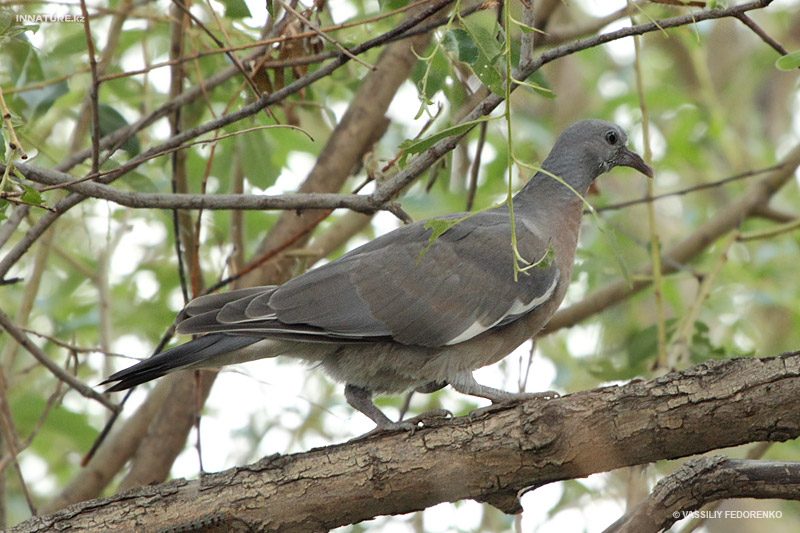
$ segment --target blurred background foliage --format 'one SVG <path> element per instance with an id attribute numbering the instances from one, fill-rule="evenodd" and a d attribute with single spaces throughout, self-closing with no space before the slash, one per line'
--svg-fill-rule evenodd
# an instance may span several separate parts
<path id="1" fill-rule="evenodd" d="M 51 234 L 39 240 L 5 277 L 21 279 L 0 287 L 0 305 L 52 358 L 92 386 L 117 369 L 151 353 L 182 306 L 170 211 L 128 208 L 91 198 L 57 219 Z M 683 190 L 772 166 L 800 141 L 800 107 L 796 72 L 776 69 L 777 53 L 737 20 L 725 19 L 648 34 L 641 39 L 641 78 L 648 112 L 656 195 Z M 266 454 L 291 452 L 346 439 L 369 429 L 369 424 L 345 405 L 341 388 L 312 371 L 278 360 L 225 370 L 212 391 L 201 428 L 205 467 L 212 471 L 250 462 Z M 6 2 L 0 8 L 0 84 L 16 135 L 35 165 L 50 168 L 90 142 L 78 116 L 91 83 L 84 26 L 78 22 L 19 22 L 15 15 L 78 15 L 79 8 L 59 3 Z M 799 231 L 733 244 L 693 325 L 688 357 L 679 368 L 714 358 L 773 355 L 800 348 Z M 366 73 L 364 66 L 352 61 L 271 109 L 278 122 L 303 128 L 257 130 L 185 150 L 190 192 L 225 193 L 234 191 L 233 173 L 242 173 L 244 193 L 278 194 L 297 190 Z M 625 39 L 567 56 L 544 66 L 533 81 L 551 90 L 553 98 L 523 87 L 512 96 L 513 152 L 531 165 L 542 160 L 560 131 L 572 121 L 593 116 L 618 122 L 628 131 L 635 149 L 643 154 L 641 103 L 637 92 L 632 39 Z M 36 503 L 46 502 L 76 474 L 80 461 L 108 417 L 105 409 L 69 390 L 2 333 L 0 345 L 7 400 L 19 440 L 20 469 Z M 653 374 L 658 319 L 652 290 L 647 290 L 578 324 L 537 341 L 527 390 L 554 389 L 566 393 Z M 632 476 L 643 476 L 648 486 L 677 466 L 671 461 L 641 473 L 618 472 L 560 483 L 525 496 L 522 518 L 508 517 L 473 502 L 444 505 L 413 516 L 385 518 L 345 529 L 349 531 L 507 531 L 519 526 L 525 531 L 600 531 L 623 512 Z M 89 7 L 94 45 L 111 56 L 99 94 L 99 125 L 103 135 L 135 121 L 168 101 L 168 68 L 145 69 L 167 60 L 170 40 L 169 2 L 116 2 Z M 441 113 L 425 136 L 456 123 L 479 84 L 456 36 L 441 29 L 404 85 L 387 113 L 391 120 L 365 166 L 380 167 L 397 156 L 399 143 L 416 136 L 441 105 Z M 652 241 L 646 202 L 586 216 L 568 305 L 597 289 L 648 263 Z M 415 220 L 465 209 L 470 170 L 479 143 L 477 127 L 452 154 L 403 194 L 401 205 Z M 656 201 L 656 231 L 663 247 L 675 243 L 749 190 L 757 175 Z M 220 37 L 222 28 L 233 46 L 257 41 L 266 16 L 262 6 L 230 0 L 193 5 L 192 12 Z M 662 288 L 668 338 L 696 300 L 699 284 L 723 252 L 718 242 L 677 273 L 666 277 Z M 506 124 L 488 121 L 473 205 L 478 209 L 503 201 L 508 185 Z M 207 286 L 231 274 L 232 213 L 206 210 L 201 219 L 199 262 Z M 238 76 L 181 109 L 188 129 L 253 100 Z M 800 48 L 800 15 L 796 1 L 781 1 L 751 15 L 767 33 L 791 51 Z M 366 20 L 400 7 L 406 2 L 349 0 L 325 3 L 313 16 L 322 27 Z M 648 184 L 631 170 L 620 169 L 598 180 L 597 194 L 588 199 L 596 208 L 646 196 Z M 170 157 L 157 157 L 126 174 L 113 186 L 138 192 L 170 192 Z M 550 27 L 566 32 L 626 6 L 624 2 L 557 3 Z M 797 216 L 800 194 L 796 177 L 771 200 L 772 214 L 742 221 L 741 232 L 764 229 Z M 30 514 L 5 446 L 0 503 L 6 524 L 13 525 Z M 483 373 L 485 382 L 515 390 L 526 379 L 530 345 Z M 125 143 L 103 167 L 113 168 L 170 136 L 167 121 L 162 118 Z M 249 259 L 280 213 L 245 211 L 240 253 Z M 402 14 L 337 29 L 332 35 L 345 46 L 355 45 L 393 28 Z M 446 391 L 413 398 L 412 411 L 444 406 L 461 415 L 477 405 L 474 400 Z M 211 53 L 184 63 L 191 87 L 231 64 L 225 54 Z M 400 224 L 393 216 L 382 212 L 329 258 Z M 797 505 L 784 502 L 742 503 L 783 510 L 783 519 L 768 523 L 770 531 L 794 531 L 800 521 Z M 684 8 L 644 2 L 632 10 L 637 22 L 685 13 Z M 173 476 L 197 476 L 198 463 L 192 437 L 173 468 Z M 274 89 L 319 66 L 269 71 L 262 81 Z M 191 26 L 186 43 L 187 55 L 218 48 L 199 27 Z M 468 19 L 489 37 L 496 26 L 497 8 L 489 4 Z M 34 206 L 2 249 L 13 247 L 44 211 Z M 796 441 L 771 446 L 765 456 L 792 461 L 800 455 Z M 768 522 L 724 524 L 716 520 L 706 531 L 762 531 Z M 273 122 L 262 113 L 222 129 L 222 135 Z M 326 234 L 348 215 L 339 209 L 317 227 L 315 238 Z M 342 192 L 352 191 L 365 181 L 365 169 L 356 169 Z M 145 398 L 149 385 L 137 390 L 125 411 L 130 414 Z M 531 171 L 514 167 L 511 187 L 518 188 Z M 41 193 L 45 205 L 53 206 L 65 193 L 55 190 Z M 0 225 L 12 219 L 14 204 L 0 204 Z M 430 103 L 417 119 L 421 81 Z M 400 409 L 404 398 L 382 398 L 379 406 Z M 127 12 L 120 32 L 111 32 L 113 16 Z M 277 52 L 293 58 L 312 51 L 286 47 Z M 12 158 L 8 127 L 3 128 L 5 160 Z M 618 16 L 603 32 L 631 23 L 627 16 Z M 89 160 L 72 170 L 76 178 L 90 172 Z M 372 49 L 361 58 L 373 64 L 380 50 Z M 729 450 L 730 455 L 743 456 L 749 448 Z M 313 265 L 299 260 L 297 271 Z M 314 238 L 305 252 L 314 255 Z"/>

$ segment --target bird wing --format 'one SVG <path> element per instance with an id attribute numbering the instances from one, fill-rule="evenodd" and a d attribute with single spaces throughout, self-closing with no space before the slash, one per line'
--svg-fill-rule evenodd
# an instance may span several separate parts
<path id="1" fill-rule="evenodd" d="M 427 248 L 432 230 L 419 223 L 404 226 L 346 254 L 334 261 L 312 270 L 278 287 L 262 287 L 203 297 L 189 304 L 185 313 L 189 317 L 177 327 L 181 333 L 223 332 L 322 341 L 371 341 L 388 338 L 404 344 L 438 347 L 466 341 L 488 330 L 505 326 L 527 314 L 552 297 L 559 279 L 559 269 L 549 253 L 549 245 L 530 221 L 517 222 L 516 232 L 519 252 L 525 258 L 533 262 L 547 255 L 542 264 L 514 277 L 509 216 L 505 210 L 491 210 L 468 217 L 449 229 Z M 465 215 L 454 214 L 443 219 L 457 219 Z"/>

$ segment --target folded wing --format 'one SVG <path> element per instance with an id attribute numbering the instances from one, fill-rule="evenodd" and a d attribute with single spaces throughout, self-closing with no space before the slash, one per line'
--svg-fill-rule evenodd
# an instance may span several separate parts
<path id="1" fill-rule="evenodd" d="M 541 268 L 533 268 L 514 279 L 508 212 L 493 210 L 474 215 L 458 223 L 441 236 L 420 256 L 429 243 L 430 230 L 425 229 L 423 223 L 412 224 L 370 242 L 329 263 L 293 279 L 281 286 L 249 288 L 201 297 L 190 303 L 184 312 L 186 317 L 178 326 L 178 332 L 194 334 L 216 332 L 264 337 L 294 338 L 322 342 L 393 340 L 404 344 L 437 347 L 463 342 L 491 329 L 505 326 L 525 315 L 552 297 L 559 279 L 559 270 L 548 257 Z M 548 254 L 548 245 L 532 231 L 530 224 L 517 224 L 516 230 L 520 254 L 532 262 Z"/>

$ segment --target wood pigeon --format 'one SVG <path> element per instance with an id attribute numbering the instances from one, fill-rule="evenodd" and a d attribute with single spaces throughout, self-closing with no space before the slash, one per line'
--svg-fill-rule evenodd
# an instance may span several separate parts
<path id="1" fill-rule="evenodd" d="M 583 120 L 564 129 L 538 171 L 513 199 L 514 226 L 518 255 L 512 249 L 512 224 L 507 204 L 480 212 L 445 215 L 438 220 L 458 221 L 430 244 L 431 229 L 423 221 L 401 227 L 279 286 L 261 286 L 202 296 L 190 302 L 176 320 L 178 334 L 203 335 L 109 376 L 110 391 L 124 390 L 176 370 L 214 367 L 281 355 L 321 367 L 333 379 L 344 383 L 348 403 L 374 421 L 379 429 L 409 428 L 409 421 L 393 422 L 372 403 L 373 393 L 431 392 L 448 385 L 463 393 L 503 402 L 519 395 L 478 384 L 471 371 L 499 361 L 540 330 L 552 317 L 565 295 L 570 280 L 583 210 L 582 196 L 597 177 L 617 166 L 629 166 L 652 178 L 653 172 L 640 156 L 626 147 L 628 137 L 618 125 L 600 120 Z M 537 263 L 534 267 L 515 273 L 514 260 L 521 266 Z"/>

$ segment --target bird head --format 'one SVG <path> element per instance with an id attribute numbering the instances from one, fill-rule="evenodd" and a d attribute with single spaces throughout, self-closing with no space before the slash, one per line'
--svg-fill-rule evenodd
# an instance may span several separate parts
<path id="1" fill-rule="evenodd" d="M 584 166 L 584 170 L 590 170 L 589 174 L 594 178 L 618 166 L 627 166 L 637 170 L 648 177 L 653 178 L 654 174 L 652 169 L 639 155 L 628 148 L 628 137 L 624 130 L 619 126 L 613 123 L 601 120 L 587 119 L 578 122 L 566 128 L 557 141 L 556 145 L 574 146 L 574 156 L 578 158 Z M 557 151 L 554 145 L 553 152 Z"/>
<path id="2" fill-rule="evenodd" d="M 614 123 L 595 119 L 588 119 L 574 123 L 562 132 L 542 166 L 545 170 L 561 177 L 579 192 L 584 193 L 598 176 L 618 166 L 632 167 L 650 178 L 654 175 L 651 167 L 636 153 L 627 147 L 628 138 L 623 129 Z"/>

